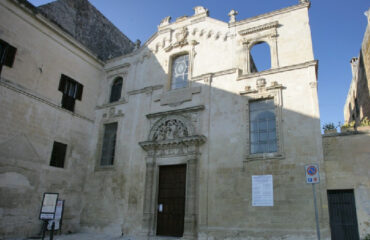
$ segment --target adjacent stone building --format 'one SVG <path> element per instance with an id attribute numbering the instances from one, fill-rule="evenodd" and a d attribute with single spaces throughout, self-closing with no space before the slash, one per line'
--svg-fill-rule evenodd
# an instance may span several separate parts
<path id="1" fill-rule="evenodd" d="M 66 201 L 63 222 L 63 232 L 97 231 L 139 239 L 149 239 L 159 236 L 172 236 L 190 239 L 316 239 L 314 203 L 311 184 L 306 183 L 304 165 L 315 164 L 320 165 L 320 183 L 316 185 L 319 225 L 322 239 L 330 239 L 330 230 L 327 191 L 355 187 L 346 181 L 333 183 L 336 172 L 336 155 L 331 153 L 342 146 L 324 138 L 324 152 L 322 141 L 317 91 L 317 62 L 313 55 L 308 13 L 310 5 L 309 1 L 301 1 L 296 5 L 242 20 L 237 20 L 235 10 L 230 11 L 228 23 L 211 18 L 207 9 L 199 6 L 194 8 L 194 15 L 171 21 L 171 17 L 164 18 L 153 36 L 141 46 L 136 46 L 114 27 L 86 0 L 61 0 L 36 8 L 22 0 L 0 1 L 0 36 L 3 56 L 0 86 L 0 111 L 2 118 L 0 125 L 0 236 L 31 236 L 40 232 L 41 222 L 38 218 L 43 192 L 56 192 Z M 357 213 L 362 238 L 369 232 L 368 221 L 370 212 L 365 199 L 369 189 L 366 160 L 370 153 L 364 151 L 355 166 L 366 165 L 362 170 L 344 168 L 348 176 L 359 175 L 354 184 L 362 190 L 361 200 L 355 199 L 362 213 Z M 259 72 L 251 54 L 254 46 L 263 43 L 269 47 L 270 69 Z M 102 49 L 93 42 L 98 31 L 90 32 L 97 26 L 108 26 L 107 45 Z M 334 226 L 359 237 L 357 225 L 349 228 Z M 342 157 L 339 162 L 346 164 L 346 159 Z"/>
<path id="2" fill-rule="evenodd" d="M 354 120 L 358 126 L 360 122 L 366 117 L 370 120 L 370 8 L 365 14 L 367 18 L 368 24 L 366 28 L 360 51 L 359 56 L 352 58 L 350 62 L 352 70 L 352 79 L 351 83 L 344 108 L 344 120 L 348 123 Z"/>

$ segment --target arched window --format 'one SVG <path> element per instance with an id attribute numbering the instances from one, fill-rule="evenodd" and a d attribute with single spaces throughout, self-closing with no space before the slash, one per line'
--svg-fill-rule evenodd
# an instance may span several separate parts
<path id="1" fill-rule="evenodd" d="M 121 98 L 121 93 L 122 89 L 123 79 L 120 77 L 119 77 L 114 80 L 114 81 L 111 88 L 110 100 L 109 102 L 111 103 L 117 101 Z"/>
<path id="2" fill-rule="evenodd" d="M 269 45 L 265 42 L 259 42 L 252 46 L 250 50 L 250 73 L 258 72 L 270 69 L 271 67 L 271 58 L 270 49 Z"/>
<path id="3" fill-rule="evenodd" d="M 188 66 L 189 58 L 187 54 L 185 55 L 181 55 L 176 57 L 172 60 L 171 77 L 171 89 L 174 89 L 183 88 L 188 86 Z"/>

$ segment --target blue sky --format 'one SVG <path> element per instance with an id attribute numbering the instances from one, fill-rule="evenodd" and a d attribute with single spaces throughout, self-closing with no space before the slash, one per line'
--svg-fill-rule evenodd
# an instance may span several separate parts
<path id="1" fill-rule="evenodd" d="M 370 1 L 364 0 L 311 0 L 312 5 L 309 13 L 315 59 L 319 60 L 318 86 L 321 120 L 322 124 L 332 122 L 336 124 L 340 121 L 343 122 L 343 108 L 352 76 L 351 69 L 349 62 L 352 57 L 358 56 L 367 23 L 364 13 L 370 6 Z M 217 0 L 186 0 L 180 1 L 170 0 L 91 0 L 89 1 L 126 35 L 133 41 L 140 39 L 143 43 L 157 30 L 157 26 L 164 17 L 170 16 L 174 19 L 184 15 L 193 16 L 193 7 L 200 5 L 210 9 L 210 17 L 228 22 L 228 13 L 232 8 L 239 12 L 237 20 L 243 19 L 296 4 L 299 0 L 229 0 L 225 1 Z M 50 0 L 29 0 L 36 6 L 50 2 Z"/>

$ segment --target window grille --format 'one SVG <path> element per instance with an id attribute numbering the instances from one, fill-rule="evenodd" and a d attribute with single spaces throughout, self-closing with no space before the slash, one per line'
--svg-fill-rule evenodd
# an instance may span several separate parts
<path id="1" fill-rule="evenodd" d="M 250 150 L 251 154 L 268 153 L 277 152 L 276 121 L 274 99 L 265 99 L 262 100 L 250 102 Z"/>
<path id="2" fill-rule="evenodd" d="M 100 165 L 103 166 L 113 165 L 115 153 L 116 138 L 117 130 L 117 125 L 119 125 L 115 122 L 115 123 L 104 124 L 104 134 L 102 148 L 101 158 Z"/>
<path id="3" fill-rule="evenodd" d="M 189 59 L 188 55 L 182 55 L 173 59 L 172 65 L 172 69 L 171 74 L 172 72 L 171 81 L 171 89 L 173 89 L 184 88 L 188 86 L 188 65 Z"/>

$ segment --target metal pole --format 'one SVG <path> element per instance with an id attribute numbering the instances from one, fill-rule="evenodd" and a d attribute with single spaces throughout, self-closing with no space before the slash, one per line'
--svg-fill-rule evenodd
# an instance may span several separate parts
<path id="1" fill-rule="evenodd" d="M 47 225 L 47 221 L 44 220 L 43 224 L 42 233 L 42 238 L 40 239 L 44 240 L 46 229 Z"/>
<path id="2" fill-rule="evenodd" d="M 313 193 L 314 201 L 315 215 L 316 223 L 317 239 L 320 240 L 320 230 L 319 225 L 318 210 L 317 206 L 316 195 L 315 184 L 312 184 Z"/>
<path id="3" fill-rule="evenodd" d="M 55 227 L 55 223 L 53 220 L 51 230 L 49 238 L 51 240 L 53 240 L 54 231 Z"/>

